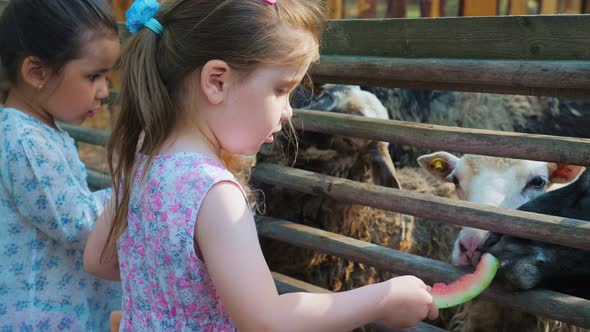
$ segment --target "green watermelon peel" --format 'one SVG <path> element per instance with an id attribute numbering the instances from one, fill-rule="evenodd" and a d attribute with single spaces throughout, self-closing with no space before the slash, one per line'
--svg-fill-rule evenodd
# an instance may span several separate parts
<path id="1" fill-rule="evenodd" d="M 476 268 L 475 272 L 470 274 L 465 275 L 448 285 L 441 283 L 437 283 L 432 286 L 431 292 L 436 306 L 440 309 L 451 307 L 470 301 L 481 293 L 490 285 L 500 266 L 500 261 L 491 254 L 487 253 L 482 256 Z"/>

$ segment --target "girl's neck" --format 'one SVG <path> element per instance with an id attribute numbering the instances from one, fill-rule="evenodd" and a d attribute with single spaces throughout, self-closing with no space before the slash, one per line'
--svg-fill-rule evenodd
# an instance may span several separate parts
<path id="1" fill-rule="evenodd" d="M 59 130 L 55 122 L 54 117 L 41 107 L 38 103 L 34 102 L 34 98 L 31 98 L 32 94 L 30 93 L 23 92 L 17 89 L 10 89 L 6 100 L 5 107 L 17 109 L 22 112 L 31 116 L 50 127 L 54 129 Z"/>
<path id="2" fill-rule="evenodd" d="M 175 128 L 170 136 L 164 143 L 159 152 L 160 154 L 183 152 L 197 152 L 221 163 L 221 148 L 218 143 L 206 130 L 202 130 L 199 126 L 195 125 L 190 126 L 186 125 Z"/>

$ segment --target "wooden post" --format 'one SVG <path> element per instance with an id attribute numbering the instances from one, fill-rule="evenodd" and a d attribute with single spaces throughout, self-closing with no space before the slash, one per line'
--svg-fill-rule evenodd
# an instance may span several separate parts
<path id="1" fill-rule="evenodd" d="M 407 15 L 407 0 L 388 0 L 387 12 L 385 17 L 392 18 L 405 18 Z"/>
<path id="2" fill-rule="evenodd" d="M 361 18 L 376 18 L 377 16 L 377 0 L 357 0 L 358 6 L 358 17 Z"/>
<path id="3" fill-rule="evenodd" d="M 330 19 L 341 19 L 343 18 L 345 13 L 344 8 L 343 0 L 327 0 L 326 6 L 327 12 L 327 17 Z"/>
<path id="4" fill-rule="evenodd" d="M 586 14 L 590 13 L 590 0 L 584 0 L 583 9 L 582 13 Z"/>
<path id="5" fill-rule="evenodd" d="M 445 16 L 445 7 L 446 1 L 442 0 L 420 0 L 420 11 L 422 17 L 441 17 Z"/>
<path id="6" fill-rule="evenodd" d="M 126 20 L 125 14 L 133 2 L 133 0 L 109 0 L 108 2 L 112 7 L 116 18 L 118 22 L 125 22 Z M 115 90 L 120 91 L 121 85 L 120 71 L 114 69 L 108 72 L 107 77 L 110 84 L 110 88 Z M 112 105 L 108 105 L 111 117 L 113 117 L 113 113 L 119 108 Z"/>
<path id="7" fill-rule="evenodd" d="M 527 15 L 529 14 L 528 9 L 528 0 L 510 0 L 509 3 L 509 7 L 508 14 L 511 15 Z"/>
<path id="8" fill-rule="evenodd" d="M 439 9 L 440 15 L 440 17 L 446 17 L 446 0 L 439 0 L 439 5 L 440 11 Z"/>
<path id="9" fill-rule="evenodd" d="M 563 14 L 580 14 L 582 11 L 582 0 L 564 0 L 564 7 Z"/>
<path id="10" fill-rule="evenodd" d="M 545 15 L 557 14 L 558 13 L 559 5 L 559 1 L 557 0 L 540 0 L 539 3 L 540 1 L 539 8 L 540 6 L 539 12 L 540 14 Z"/>
<path id="11" fill-rule="evenodd" d="M 109 2 L 112 7 L 116 17 L 117 21 L 126 21 L 125 14 L 128 9 L 131 5 L 133 1 L 131 0 L 109 0 Z"/>
<path id="12" fill-rule="evenodd" d="M 498 16 L 498 0 L 460 0 L 460 16 Z"/>

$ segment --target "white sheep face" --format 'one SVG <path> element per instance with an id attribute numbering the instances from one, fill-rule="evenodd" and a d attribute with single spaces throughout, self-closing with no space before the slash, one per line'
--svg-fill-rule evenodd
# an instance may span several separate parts
<path id="1" fill-rule="evenodd" d="M 514 209 L 546 192 L 553 184 L 570 182 L 578 176 L 583 168 L 575 166 L 536 161 L 492 157 L 476 155 L 465 155 L 460 158 L 446 152 L 439 152 L 419 157 L 418 161 L 421 167 L 440 180 L 454 183 L 457 195 L 460 199 L 481 204 L 510 209 Z M 487 231 L 467 227 L 463 227 L 455 241 L 451 260 L 454 265 L 474 265 L 480 260 L 478 249 L 487 236 Z"/>

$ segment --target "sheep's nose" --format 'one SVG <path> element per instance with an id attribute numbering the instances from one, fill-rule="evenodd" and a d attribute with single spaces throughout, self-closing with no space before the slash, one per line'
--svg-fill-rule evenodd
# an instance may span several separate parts
<path id="1" fill-rule="evenodd" d="M 480 245 L 483 243 L 482 237 L 477 234 L 469 234 L 462 236 L 459 240 L 459 248 L 462 254 L 466 256 L 472 265 L 477 265 L 481 257 L 481 253 L 479 250 Z"/>

